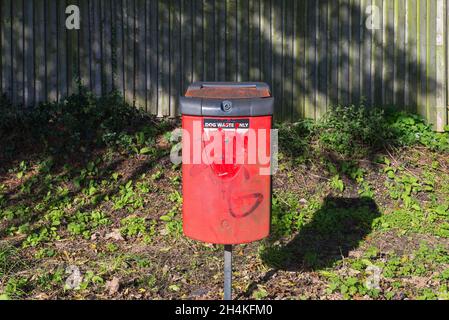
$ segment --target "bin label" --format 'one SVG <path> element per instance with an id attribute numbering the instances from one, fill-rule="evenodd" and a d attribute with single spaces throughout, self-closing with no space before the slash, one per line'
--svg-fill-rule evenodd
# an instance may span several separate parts
<path id="1" fill-rule="evenodd" d="M 249 129 L 249 119 L 211 119 L 205 118 L 204 121 L 204 128 L 207 129 Z"/>

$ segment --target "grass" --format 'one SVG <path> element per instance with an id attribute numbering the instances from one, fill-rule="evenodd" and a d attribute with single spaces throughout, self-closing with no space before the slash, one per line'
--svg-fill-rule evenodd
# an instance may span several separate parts
<path id="1" fill-rule="evenodd" d="M 59 103 L 43 104 L 39 108 L 23 112 L 11 108 L 6 100 L 1 102 L 0 144 L 0 299 L 19 299 L 115 298 L 124 299 L 189 298 L 222 298 L 222 247 L 196 242 L 183 237 L 181 216 L 182 200 L 180 167 L 169 162 L 170 131 L 179 125 L 176 121 L 160 120 L 127 106 L 116 93 L 100 98 L 83 91 Z M 435 133 L 417 115 L 351 106 L 333 108 L 319 124 L 307 120 L 292 124 L 278 124 L 280 144 L 279 171 L 273 178 L 272 232 L 269 238 L 259 242 L 235 247 L 234 291 L 239 299 L 447 299 L 449 280 L 449 133 Z M 82 277 L 78 288 L 72 288 L 66 283 L 77 267 Z M 119 281 L 119 290 L 111 292 L 108 283 L 116 277 Z"/>

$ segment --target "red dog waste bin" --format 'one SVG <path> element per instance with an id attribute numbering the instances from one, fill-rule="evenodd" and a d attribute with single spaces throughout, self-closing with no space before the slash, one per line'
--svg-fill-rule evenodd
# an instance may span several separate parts
<path id="1" fill-rule="evenodd" d="M 193 239 L 215 244 L 236 244 L 252 242 L 268 236 L 270 228 L 271 198 L 270 151 L 270 131 L 272 124 L 273 105 L 274 100 L 266 83 L 221 83 L 201 82 L 190 85 L 184 97 L 180 98 L 183 134 L 182 148 L 183 208 L 183 228 L 185 235 Z"/>

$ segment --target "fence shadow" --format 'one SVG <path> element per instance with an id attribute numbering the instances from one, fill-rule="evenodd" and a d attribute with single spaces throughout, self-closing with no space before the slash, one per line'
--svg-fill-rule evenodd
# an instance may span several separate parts
<path id="1" fill-rule="evenodd" d="M 359 103 L 363 97 L 368 105 L 391 105 L 417 112 L 435 122 L 434 109 L 436 92 L 442 89 L 443 83 L 437 83 L 434 50 L 428 57 L 422 47 L 426 40 L 432 48 L 437 44 L 424 37 L 433 30 L 414 24 L 421 14 L 433 16 L 438 8 L 433 4 L 426 6 L 426 1 L 408 9 L 412 18 L 407 22 L 402 11 L 398 13 L 402 27 L 396 30 L 393 24 L 395 8 L 385 1 L 379 3 L 380 29 L 365 27 L 369 15 L 359 2 L 320 0 L 253 1 L 249 0 L 213 1 L 187 1 L 183 0 L 159 1 L 121 0 L 116 1 L 82 0 L 78 2 L 81 14 L 81 30 L 66 30 L 62 27 L 66 17 L 63 6 L 51 1 L 44 7 L 44 1 L 25 2 L 23 7 L 14 1 L 4 0 L 1 7 L 2 21 L 0 25 L 2 33 L 1 88 L 15 104 L 26 104 L 55 97 L 61 100 L 65 94 L 76 91 L 76 78 L 97 94 L 104 94 L 113 89 L 119 90 L 130 103 L 154 114 L 177 116 L 178 98 L 192 81 L 264 81 L 270 84 L 277 103 L 276 115 L 279 120 L 295 120 L 300 117 L 319 118 L 331 105 Z M 40 26 L 42 17 L 47 17 L 47 29 Z M 406 21 L 410 31 L 405 32 Z"/>

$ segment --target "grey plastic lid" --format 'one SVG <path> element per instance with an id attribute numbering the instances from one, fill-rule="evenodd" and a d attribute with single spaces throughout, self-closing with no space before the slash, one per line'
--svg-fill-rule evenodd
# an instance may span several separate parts
<path id="1" fill-rule="evenodd" d="M 272 115 L 274 110 L 274 99 L 271 95 L 269 87 L 266 83 L 256 82 L 195 82 L 189 86 L 185 96 L 180 98 L 180 110 L 182 115 L 209 116 L 225 117 L 230 116 L 257 116 Z"/>

